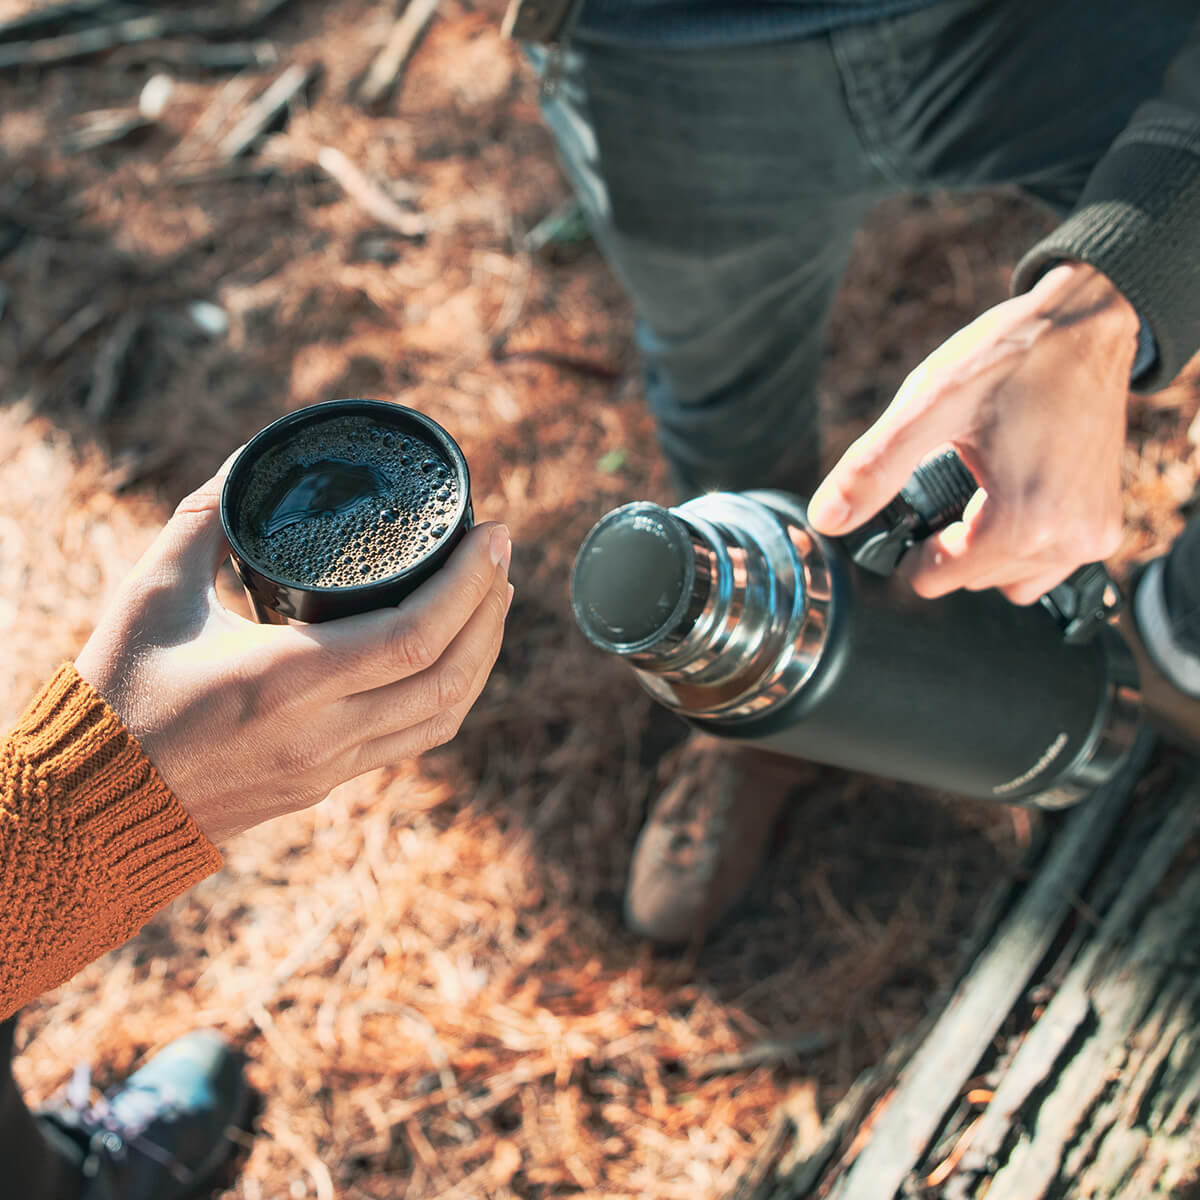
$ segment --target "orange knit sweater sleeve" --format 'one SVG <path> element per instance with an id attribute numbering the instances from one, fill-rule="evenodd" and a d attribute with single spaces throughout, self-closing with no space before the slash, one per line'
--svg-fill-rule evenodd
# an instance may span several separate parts
<path id="1" fill-rule="evenodd" d="M 72 975 L 89 962 L 129 939 L 158 909 L 222 865 L 219 853 L 201 832 L 107 702 L 66 663 L 35 698 L 0 747 L 0 1020 Z"/>

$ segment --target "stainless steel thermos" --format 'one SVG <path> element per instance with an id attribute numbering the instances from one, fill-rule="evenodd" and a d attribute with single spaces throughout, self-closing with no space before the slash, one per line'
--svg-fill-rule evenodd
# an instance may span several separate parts
<path id="1" fill-rule="evenodd" d="M 628 504 L 603 517 L 582 543 L 572 577 L 572 605 L 579 626 L 594 646 L 627 659 L 644 687 L 661 703 L 705 731 L 789 755 L 978 797 L 1056 807 L 1075 801 L 1115 773 L 1133 743 L 1140 707 L 1136 670 L 1124 643 L 1105 619 L 1116 593 L 1102 567 L 1084 568 L 1036 605 L 1016 607 L 995 591 L 960 591 L 938 599 L 921 599 L 892 571 L 907 546 L 959 517 L 976 484 L 952 452 L 919 468 L 902 493 L 867 526 L 843 538 L 824 538 L 807 523 L 805 500 L 780 491 L 710 493 L 669 509 L 643 502 Z"/>

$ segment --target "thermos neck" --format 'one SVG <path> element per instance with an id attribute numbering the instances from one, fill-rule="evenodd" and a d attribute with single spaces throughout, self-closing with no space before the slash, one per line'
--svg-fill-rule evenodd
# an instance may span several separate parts
<path id="1" fill-rule="evenodd" d="M 735 719 L 761 713 L 792 696 L 813 672 L 827 640 L 831 596 L 829 566 L 817 540 L 802 523 L 747 496 L 714 492 L 669 510 L 649 503 L 633 503 L 613 511 L 594 527 L 581 547 L 572 581 L 572 604 L 580 629 L 601 649 L 628 659 L 649 691 L 666 706 L 684 716 Z"/>

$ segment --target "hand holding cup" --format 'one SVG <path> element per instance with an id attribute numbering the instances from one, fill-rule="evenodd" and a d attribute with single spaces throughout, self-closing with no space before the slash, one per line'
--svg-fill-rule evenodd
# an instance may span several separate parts
<path id="1" fill-rule="evenodd" d="M 229 550 L 219 519 L 219 497 L 232 457 L 215 477 L 186 498 L 120 589 L 75 662 L 80 674 L 108 700 L 205 835 L 215 843 L 273 817 L 315 804 L 338 784 L 374 768 L 420 754 L 451 739 L 482 690 L 497 657 L 512 591 L 507 576 L 512 544 L 505 526 L 487 523 L 467 532 L 437 572 L 397 606 L 313 624 L 255 624 L 221 606 L 214 584 L 217 568 Z"/>

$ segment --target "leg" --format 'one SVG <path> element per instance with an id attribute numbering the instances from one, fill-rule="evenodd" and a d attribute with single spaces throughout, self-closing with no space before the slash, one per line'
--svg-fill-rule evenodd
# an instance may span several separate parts
<path id="1" fill-rule="evenodd" d="M 1196 660 L 1198 677 L 1200 677 L 1200 517 L 1193 517 L 1169 551 L 1163 567 L 1163 596 L 1166 619 L 1172 638 L 1180 653 Z M 1194 689 L 1200 695 L 1200 685 Z"/>
<path id="2" fill-rule="evenodd" d="M 843 101 L 827 38 L 776 46 L 677 54 L 589 47 L 569 58 L 566 77 L 545 112 L 571 180 L 609 263 L 633 300 L 650 404 L 680 493 L 771 486 L 809 492 L 819 478 L 820 448 L 817 395 L 827 314 L 857 225 L 880 185 L 878 173 L 863 161 Z M 636 931 L 663 942 L 700 938 L 751 878 L 780 811 L 796 782 L 795 764 L 778 765 L 769 754 L 736 754 L 694 736 L 663 768 L 664 786 L 635 850 L 626 897 L 626 920 Z"/>
<path id="3" fill-rule="evenodd" d="M 14 1017 L 0 1024 L 0 1158 L 5 1174 L 5 1188 L 11 1188 L 11 1194 L 32 1200 L 72 1200 L 78 1193 L 78 1168 L 71 1173 L 65 1161 L 56 1154 L 44 1136 L 43 1129 L 26 1107 L 13 1078 L 11 1068 L 16 1022 Z"/>
<path id="4" fill-rule="evenodd" d="M 825 38 L 784 45 L 679 54 L 591 46 L 570 55 L 565 78 L 545 109 L 568 173 L 609 263 L 634 301 L 649 400 L 681 491 L 778 485 L 802 491 L 816 483 L 820 457 L 816 394 L 827 314 L 859 220 L 874 197 L 880 178 L 861 158 L 853 129 L 843 110 L 835 66 Z"/>
<path id="5" fill-rule="evenodd" d="M 836 32 L 832 39 L 851 107 L 872 159 L 894 183 L 915 187 L 976 187 L 1013 183 L 1063 213 L 1071 207 L 1099 158 L 1108 150 L 1139 104 L 1155 95 L 1167 66 L 1183 44 L 1196 20 L 1195 0 L 1148 0 L 1136 5 L 1123 0 L 943 0 L 909 14 Z"/>
<path id="6" fill-rule="evenodd" d="M 1200 749 L 1200 624 L 1200 519 L 1194 517 L 1163 558 L 1153 560 L 1137 578 L 1130 610 L 1123 615 L 1122 628 L 1138 660 L 1148 719 L 1165 733 L 1195 749 Z"/>

